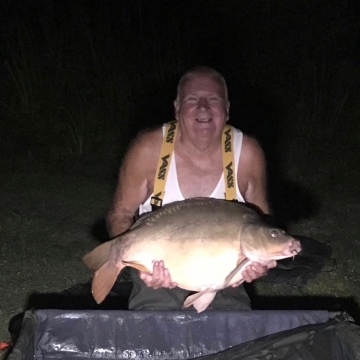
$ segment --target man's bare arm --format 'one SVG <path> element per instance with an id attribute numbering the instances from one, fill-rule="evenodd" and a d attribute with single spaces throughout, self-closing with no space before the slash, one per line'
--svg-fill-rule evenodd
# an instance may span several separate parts
<path id="1" fill-rule="evenodd" d="M 241 153 L 239 162 L 238 181 L 239 189 L 243 196 L 245 201 L 256 206 L 265 214 L 269 214 L 269 205 L 267 199 L 267 187 L 266 162 L 264 154 L 260 146 L 256 140 L 248 136 L 244 135 Z M 244 279 L 246 282 L 250 282 L 266 274 L 269 269 L 276 266 L 276 261 L 271 261 L 266 268 L 259 263 L 253 262 L 243 273 Z M 234 284 L 234 286 L 238 286 L 238 284 Z"/>
<path id="2" fill-rule="evenodd" d="M 269 206 L 267 198 L 267 185 L 266 164 L 266 160 L 263 152 L 259 144 L 254 138 L 244 135 L 242 148 L 239 163 L 238 179 L 239 189 L 247 203 L 250 203 L 256 206 L 265 214 L 269 214 Z"/>
<path id="3" fill-rule="evenodd" d="M 128 150 L 119 171 L 119 178 L 112 205 L 107 216 L 107 222 L 109 234 L 112 237 L 119 235 L 126 230 L 132 225 L 134 216 L 141 203 L 144 203 L 152 190 L 150 189 L 152 180 L 155 176 L 155 172 L 160 149 L 159 142 L 161 145 L 161 130 L 157 130 L 151 132 L 145 133 L 138 136 Z"/>
<path id="4" fill-rule="evenodd" d="M 162 130 L 160 129 L 143 134 L 137 137 L 125 156 L 124 160 L 119 172 L 119 178 L 112 205 L 107 217 L 108 230 L 110 237 L 115 237 L 130 228 L 133 223 L 134 216 L 141 203 L 142 205 L 153 191 L 153 179 L 154 179 L 162 141 Z M 140 272 L 140 276 L 147 286 L 155 288 L 164 287 L 173 288 L 178 284 L 171 282 L 171 277 L 168 271 L 164 266 L 163 261 L 154 262 L 153 273 L 149 274 L 145 272 Z"/>

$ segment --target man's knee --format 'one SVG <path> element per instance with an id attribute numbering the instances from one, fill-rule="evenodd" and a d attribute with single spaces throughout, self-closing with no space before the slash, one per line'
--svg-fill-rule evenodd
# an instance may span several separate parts
<path id="1" fill-rule="evenodd" d="M 243 285 L 235 288 L 229 287 L 217 292 L 217 293 L 213 301 L 210 305 L 211 309 L 216 310 L 229 310 L 240 311 L 251 310 L 251 302 L 249 297 Z"/>
<path id="2" fill-rule="evenodd" d="M 181 310 L 184 301 L 188 294 L 188 291 L 179 288 L 171 289 L 164 288 L 154 289 L 146 286 L 144 282 L 140 278 L 136 270 L 132 270 L 133 287 L 129 301 L 129 309 L 134 310 L 175 310 Z"/>

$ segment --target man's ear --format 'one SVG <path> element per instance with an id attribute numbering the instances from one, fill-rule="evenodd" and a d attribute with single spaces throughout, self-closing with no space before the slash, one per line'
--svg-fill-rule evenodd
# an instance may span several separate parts
<path id="1" fill-rule="evenodd" d="M 227 100 L 226 105 L 227 116 L 227 120 L 226 121 L 230 120 L 229 119 L 229 114 L 230 106 L 230 102 L 231 101 Z"/>
<path id="2" fill-rule="evenodd" d="M 179 120 L 180 108 L 180 107 L 178 99 L 175 99 L 174 103 L 175 115 L 175 119 L 178 120 Z"/>

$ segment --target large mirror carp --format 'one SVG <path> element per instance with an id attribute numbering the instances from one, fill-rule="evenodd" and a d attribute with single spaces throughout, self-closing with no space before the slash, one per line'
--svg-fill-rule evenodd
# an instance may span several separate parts
<path id="1" fill-rule="evenodd" d="M 110 291 L 122 269 L 127 266 L 151 273 L 154 261 L 162 260 L 169 271 L 172 279 L 180 287 L 196 293 L 187 297 L 184 303 L 185 307 L 193 305 L 198 312 L 205 310 L 215 296 L 216 292 L 243 280 L 242 271 L 254 261 L 266 265 L 271 261 L 296 256 L 301 250 L 300 242 L 281 229 L 270 225 L 263 221 L 259 214 L 245 204 L 210 198 L 193 198 L 168 204 L 158 210 L 144 215 L 137 220 L 130 229 L 112 240 L 101 244 L 83 257 L 84 262 L 93 271 L 92 292 L 97 303 L 101 303 Z"/>

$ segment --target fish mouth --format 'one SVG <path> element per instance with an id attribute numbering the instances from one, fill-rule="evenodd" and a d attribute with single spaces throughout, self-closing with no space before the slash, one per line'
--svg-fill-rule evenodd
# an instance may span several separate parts
<path id="1" fill-rule="evenodd" d="M 299 251 L 295 249 L 292 251 L 293 257 L 292 255 L 293 260 L 297 254 L 298 255 L 300 251 Z"/>
<path id="2" fill-rule="evenodd" d="M 297 255 L 301 252 L 302 249 L 300 241 L 296 239 L 293 239 L 290 244 L 287 250 L 291 253 L 293 257 Z"/>
<path id="3" fill-rule="evenodd" d="M 271 251 L 267 252 L 261 251 L 254 249 L 246 249 L 242 248 L 242 252 L 247 258 L 251 260 L 259 263 L 265 266 L 272 260 L 279 260 L 292 257 L 293 258 L 300 253 L 302 249 L 299 240 L 293 239 L 286 243 L 285 247 L 282 247 L 276 251 Z"/>

